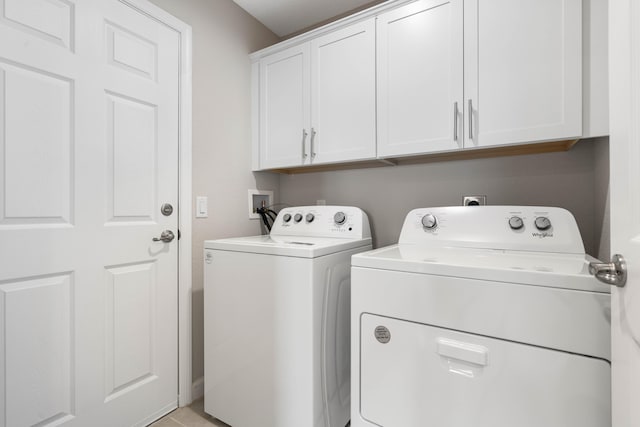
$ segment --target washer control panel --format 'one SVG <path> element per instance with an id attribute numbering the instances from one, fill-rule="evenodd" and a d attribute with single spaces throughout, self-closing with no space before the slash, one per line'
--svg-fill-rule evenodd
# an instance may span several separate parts
<path id="1" fill-rule="evenodd" d="M 286 208 L 280 211 L 272 228 L 271 235 L 330 237 L 357 238 L 366 238 L 371 237 L 368 217 L 362 210 L 356 207 L 344 206 L 303 206 Z"/>
<path id="2" fill-rule="evenodd" d="M 537 216 L 534 220 L 532 225 L 538 230 L 543 231 L 551 229 L 551 221 L 548 217 L 544 216 Z M 522 217 L 516 215 L 509 218 L 508 222 L 509 226 L 512 230 L 521 230 L 526 225 Z"/>
<path id="3" fill-rule="evenodd" d="M 457 206 L 453 207 L 420 208 L 412 211 L 407 215 L 398 243 L 422 243 L 434 246 L 472 247 L 551 252 L 584 253 L 584 248 L 579 230 L 572 214 L 565 209 L 553 207 L 504 206 Z"/>

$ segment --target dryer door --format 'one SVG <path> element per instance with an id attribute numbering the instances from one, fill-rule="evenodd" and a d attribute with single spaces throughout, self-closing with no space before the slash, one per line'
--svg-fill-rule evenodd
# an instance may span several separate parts
<path id="1" fill-rule="evenodd" d="M 469 334 L 381 316 L 363 314 L 361 318 L 361 358 L 360 411 L 363 418 L 377 425 L 387 427 L 414 427 L 429 425 L 445 427 L 538 427 L 542 426 L 583 427 L 603 427 L 611 425 L 610 388 L 610 364 L 603 360 L 507 341 Z"/>

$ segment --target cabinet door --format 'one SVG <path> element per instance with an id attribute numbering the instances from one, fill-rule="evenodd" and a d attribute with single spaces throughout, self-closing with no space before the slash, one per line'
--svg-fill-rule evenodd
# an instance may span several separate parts
<path id="1" fill-rule="evenodd" d="M 462 147 L 463 21 L 462 0 L 421 0 L 378 16 L 377 26 L 378 150 L 379 157 L 454 150 Z"/>
<path id="2" fill-rule="evenodd" d="M 375 55 L 375 20 L 371 19 L 321 37 L 313 41 L 311 46 L 312 58 L 312 98 L 311 163 L 324 163 L 374 158 L 376 154 Z"/>
<path id="3" fill-rule="evenodd" d="M 302 44 L 264 58 L 260 62 L 260 155 L 260 169 L 293 166 L 299 166 L 308 162 L 309 156 L 309 140 L 310 106 L 309 102 L 310 72 L 310 65 L 309 44 Z"/>
<path id="4" fill-rule="evenodd" d="M 467 0 L 465 7 L 465 147 L 498 145 L 532 141 L 557 140 L 578 137 L 582 134 L 582 112 L 581 23 L 582 19 L 581 0 L 546 0 L 524 1 L 502 0 Z"/>

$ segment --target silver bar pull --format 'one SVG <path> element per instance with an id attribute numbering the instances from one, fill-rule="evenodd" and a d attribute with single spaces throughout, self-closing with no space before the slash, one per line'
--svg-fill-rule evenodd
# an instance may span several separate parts
<path id="1" fill-rule="evenodd" d="M 603 263 L 591 262 L 589 265 L 589 272 L 593 275 L 600 281 L 606 284 L 619 287 L 624 287 L 627 279 L 627 271 L 626 262 L 623 256 L 619 254 L 615 254 L 612 258 L 612 263 Z"/>
<path id="2" fill-rule="evenodd" d="M 161 241 L 166 243 L 170 242 L 174 240 L 175 236 L 173 232 L 169 230 L 162 231 L 160 238 L 156 237 L 152 239 L 155 243 Z"/>
<path id="3" fill-rule="evenodd" d="M 311 153 L 311 158 L 313 159 L 316 157 L 316 153 L 314 147 L 314 142 L 316 134 L 317 133 L 313 127 L 312 126 L 311 131 L 310 147 Z"/>
<path id="4" fill-rule="evenodd" d="M 469 139 L 473 140 L 473 113 L 472 100 L 468 98 L 468 111 L 469 135 Z"/>
<path id="5" fill-rule="evenodd" d="M 306 138 L 308 134 L 306 130 L 306 129 L 303 128 L 302 131 L 302 155 L 303 159 L 306 158 L 307 158 L 306 147 Z"/>
<path id="6" fill-rule="evenodd" d="M 456 102 L 454 102 L 454 128 L 453 138 L 457 143 L 458 137 L 458 103 Z"/>

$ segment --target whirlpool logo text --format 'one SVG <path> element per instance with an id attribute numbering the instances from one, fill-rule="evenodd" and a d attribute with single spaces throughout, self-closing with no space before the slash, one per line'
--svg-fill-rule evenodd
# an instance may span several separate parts
<path id="1" fill-rule="evenodd" d="M 533 235 L 531 236 L 541 238 L 541 239 L 544 238 L 550 237 L 549 238 L 553 237 L 553 233 L 545 232 L 539 233 L 541 232 L 536 232 L 531 234 Z"/>

